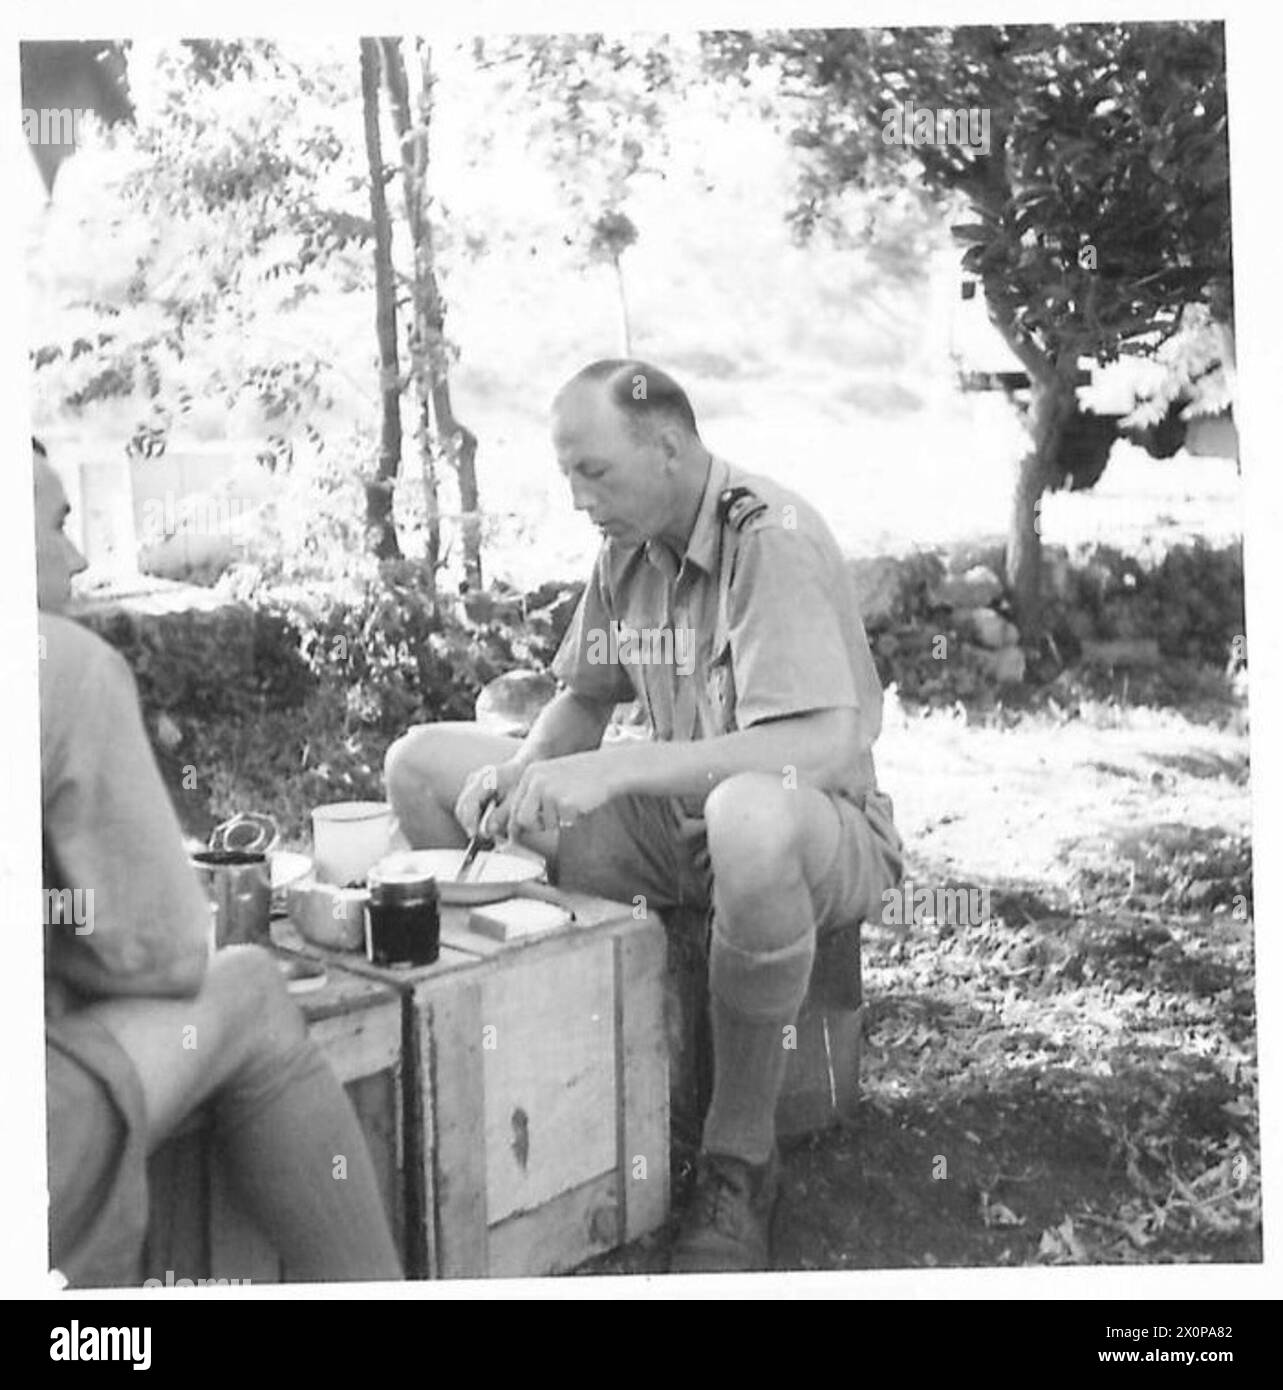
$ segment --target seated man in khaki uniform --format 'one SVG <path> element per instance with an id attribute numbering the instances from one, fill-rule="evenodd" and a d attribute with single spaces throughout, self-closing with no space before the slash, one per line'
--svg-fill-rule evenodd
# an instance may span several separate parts
<path id="1" fill-rule="evenodd" d="M 489 786 L 501 795 L 486 830 L 512 834 L 546 855 L 560 884 L 628 901 L 641 894 L 653 908 L 713 905 L 710 976 L 714 1079 L 693 1203 L 673 1252 L 674 1270 L 749 1269 L 769 1263 L 769 1226 L 777 1185 L 774 1115 L 787 1058 L 784 1039 L 806 995 L 818 934 L 878 914 L 883 891 L 900 881 L 901 849 L 888 798 L 877 789 L 871 747 L 881 728 L 881 693 L 847 567 L 824 521 L 804 499 L 769 480 L 732 469 L 703 446 L 686 393 L 662 371 L 637 361 L 602 361 L 585 368 L 560 391 L 553 405 L 553 441 L 575 503 L 599 526 L 604 540 L 592 576 L 552 669 L 564 686 L 520 744 L 460 724 L 417 727 L 389 750 L 386 783 L 404 833 L 416 847 L 462 844 Z M 650 718 L 654 740 L 601 743 L 615 705 L 636 697 Z"/>
<path id="2" fill-rule="evenodd" d="M 253 946 L 228 947 L 210 956 L 210 908 L 182 847 L 180 830 L 143 730 L 133 678 L 120 655 L 87 630 L 59 615 L 69 601 L 71 578 L 86 565 L 62 527 L 69 511 L 62 488 L 40 445 L 33 441 L 40 650 L 42 809 L 46 892 L 70 893 L 88 911 L 46 913 L 45 936 L 50 1263 L 77 1287 L 136 1283 L 147 1218 L 146 1158 L 195 1108 L 208 1104 L 232 1188 L 299 1279 L 394 1279 L 401 1273 L 363 1135 L 347 1097 L 314 1043 L 270 953 Z M 336 1156 L 346 1155 L 346 1178 L 335 1177 Z"/>

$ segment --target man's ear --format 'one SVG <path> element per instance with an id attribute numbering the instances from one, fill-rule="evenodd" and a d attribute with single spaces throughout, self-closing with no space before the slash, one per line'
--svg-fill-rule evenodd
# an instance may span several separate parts
<path id="1" fill-rule="evenodd" d="M 675 472 L 685 448 L 685 439 L 683 433 L 677 425 L 669 424 L 661 427 L 656 436 L 656 440 L 660 447 L 664 470 L 669 473 Z"/>

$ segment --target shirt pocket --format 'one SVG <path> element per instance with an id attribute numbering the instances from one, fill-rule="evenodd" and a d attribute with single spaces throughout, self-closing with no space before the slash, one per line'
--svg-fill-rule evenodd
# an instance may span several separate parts
<path id="1" fill-rule="evenodd" d="M 736 728 L 735 712 L 736 694 L 731 647 L 729 639 L 720 646 L 715 645 L 711 654 L 705 677 L 705 688 L 707 708 L 711 724 L 709 732 L 711 736 L 734 732 Z"/>

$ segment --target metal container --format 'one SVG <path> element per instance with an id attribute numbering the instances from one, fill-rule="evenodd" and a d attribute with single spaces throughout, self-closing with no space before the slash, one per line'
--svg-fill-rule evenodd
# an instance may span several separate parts
<path id="1" fill-rule="evenodd" d="M 270 817 L 240 814 L 215 828 L 210 837 L 210 849 L 192 854 L 192 864 L 211 904 L 213 941 L 216 948 L 241 943 L 270 944 L 271 873 L 268 855 L 280 837 Z M 231 836 L 245 826 L 254 827 L 254 835 L 243 848 L 232 847 Z"/>

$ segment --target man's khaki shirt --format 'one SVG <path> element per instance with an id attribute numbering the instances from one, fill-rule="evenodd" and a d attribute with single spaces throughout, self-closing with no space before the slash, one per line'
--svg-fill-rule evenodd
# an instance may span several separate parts
<path id="1" fill-rule="evenodd" d="M 876 782 L 871 749 L 881 729 L 882 691 L 863 626 L 850 570 L 824 520 L 803 498 L 768 478 L 741 471 L 714 457 L 684 557 L 659 540 L 631 546 L 607 539 L 552 667 L 555 676 L 575 693 L 604 704 L 638 700 L 658 741 L 714 737 L 772 720 L 829 708 L 853 708 L 858 712 L 859 754 L 842 777 L 839 790 L 859 803 Z M 723 520 L 718 503 L 726 488 L 747 488 L 765 507 L 754 517 L 751 498 Z"/>

